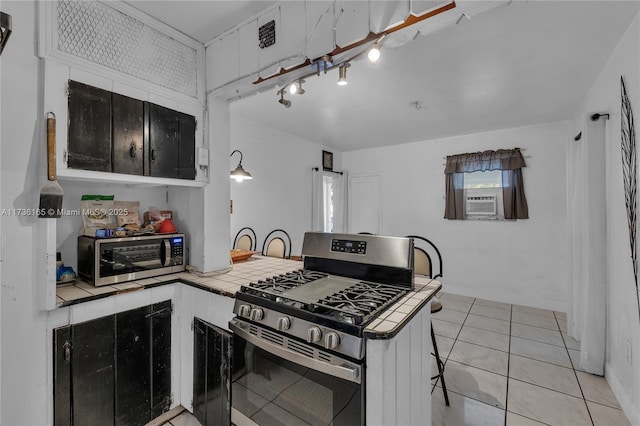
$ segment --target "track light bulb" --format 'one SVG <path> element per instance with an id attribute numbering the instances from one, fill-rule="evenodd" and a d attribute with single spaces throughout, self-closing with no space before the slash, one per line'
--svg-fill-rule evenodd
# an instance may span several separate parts
<path id="1" fill-rule="evenodd" d="M 347 85 L 348 83 L 346 75 L 346 71 L 348 66 L 348 63 L 340 66 L 339 71 L 339 79 L 337 84 L 341 86 Z"/>
<path id="2" fill-rule="evenodd" d="M 381 55 L 380 49 L 378 45 L 379 44 L 375 44 L 369 49 L 368 54 L 368 58 L 371 64 L 376 64 L 378 61 Z"/>
<path id="3" fill-rule="evenodd" d="M 288 90 L 291 95 L 293 95 L 297 93 L 298 89 L 298 87 L 296 83 L 293 83 L 289 85 L 289 90 Z"/>

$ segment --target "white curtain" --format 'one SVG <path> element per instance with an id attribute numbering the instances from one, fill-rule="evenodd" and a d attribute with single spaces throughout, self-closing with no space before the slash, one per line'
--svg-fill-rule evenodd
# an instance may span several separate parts
<path id="1" fill-rule="evenodd" d="M 347 231 L 347 190 L 346 192 L 347 173 L 343 172 L 342 174 L 333 176 L 334 206 L 333 204 L 334 212 L 334 223 L 333 232 L 339 232 L 343 233 Z"/>
<path id="2" fill-rule="evenodd" d="M 324 231 L 324 211 L 323 180 L 325 173 L 316 168 L 312 170 L 312 200 L 311 207 L 312 205 L 311 231 Z"/>
<path id="3" fill-rule="evenodd" d="M 600 375 L 604 374 L 606 335 L 606 315 L 607 299 L 605 233 L 605 119 L 597 122 L 585 121 L 582 139 L 570 147 L 568 154 L 568 188 L 569 192 L 568 215 L 570 222 L 570 253 L 572 253 L 572 290 L 570 294 L 570 304 L 567 319 L 569 334 L 581 343 L 579 367 L 587 372 Z"/>
<path id="4" fill-rule="evenodd" d="M 325 180 L 330 178 L 333 195 L 332 199 L 333 215 L 333 225 L 332 232 L 345 232 L 346 228 L 346 179 L 347 181 L 346 173 L 341 173 L 323 171 L 314 168 L 312 172 L 312 216 L 311 221 L 312 231 L 325 231 L 325 224 L 329 219 L 326 215 L 327 210 L 325 207 L 331 195 L 326 192 Z"/>

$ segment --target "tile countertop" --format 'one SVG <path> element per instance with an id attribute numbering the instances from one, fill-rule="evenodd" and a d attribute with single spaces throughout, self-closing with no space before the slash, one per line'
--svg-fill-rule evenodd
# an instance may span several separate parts
<path id="1" fill-rule="evenodd" d="M 301 261 L 258 256 L 236 263 L 228 269 L 203 275 L 189 272 L 184 272 L 118 284 L 96 287 L 86 281 L 78 281 L 74 284 L 57 287 L 57 307 L 63 307 L 124 293 L 141 290 L 178 282 L 229 297 L 234 297 L 242 285 L 302 268 Z M 364 331 L 365 337 L 372 339 L 387 339 L 396 335 L 409 321 L 419 311 L 439 292 L 443 284 L 438 280 L 419 275 L 415 277 L 415 290 L 410 292 L 369 324 Z"/>
<path id="2" fill-rule="evenodd" d="M 62 307 L 123 293 L 145 289 L 171 283 L 180 282 L 207 291 L 230 297 L 235 297 L 235 293 L 240 289 L 241 285 L 295 270 L 301 269 L 303 264 L 299 261 L 259 256 L 254 256 L 250 259 L 238 262 L 228 269 L 202 275 L 197 273 L 185 272 L 166 275 L 118 284 L 96 287 L 86 281 L 78 281 L 72 285 L 64 285 L 56 288 L 57 302 L 56 307 Z"/>
<path id="3" fill-rule="evenodd" d="M 364 337 L 371 339 L 389 339 L 396 335 L 441 289 L 442 285 L 439 280 L 420 275 L 416 275 L 414 279 L 415 286 L 415 290 L 408 293 L 396 303 L 366 326 L 364 333 Z"/>

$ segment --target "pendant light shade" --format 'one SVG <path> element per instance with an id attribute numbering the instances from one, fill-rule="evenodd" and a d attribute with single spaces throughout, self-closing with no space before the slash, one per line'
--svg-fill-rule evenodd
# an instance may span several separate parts
<path id="1" fill-rule="evenodd" d="M 10 15 L 0 12 L 0 54 L 1 54 L 11 34 L 12 30 L 12 19 Z"/>
<path id="2" fill-rule="evenodd" d="M 253 178 L 249 172 L 245 171 L 242 165 L 242 153 L 238 150 L 234 150 L 230 155 L 230 157 L 237 152 L 240 154 L 240 161 L 236 169 L 230 172 L 230 179 L 234 179 L 238 182 L 242 182 L 244 180 L 249 180 Z"/>

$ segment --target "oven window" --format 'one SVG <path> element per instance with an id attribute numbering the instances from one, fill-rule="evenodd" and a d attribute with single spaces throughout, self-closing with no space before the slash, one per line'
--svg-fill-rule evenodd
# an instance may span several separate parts
<path id="1" fill-rule="evenodd" d="M 247 418 L 261 426 L 290 424 L 303 425 L 364 425 L 364 385 L 353 383 L 288 361 L 257 347 L 234 334 L 233 367 L 232 407 L 240 414 L 242 419 Z"/>
<path id="2" fill-rule="evenodd" d="M 109 243 L 101 244 L 100 263 L 100 277 L 106 277 L 126 273 L 130 273 L 163 268 L 161 252 L 162 240 L 158 240 L 148 241 Z"/>

